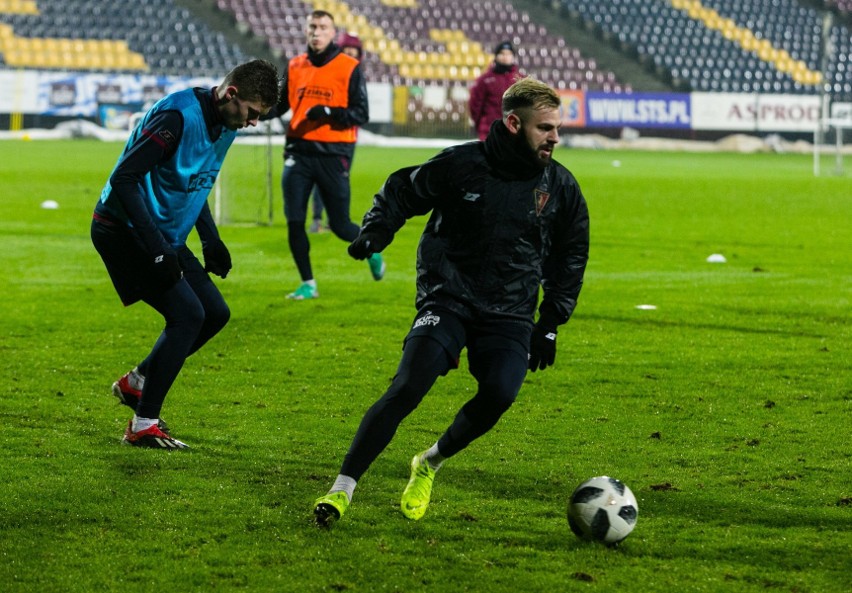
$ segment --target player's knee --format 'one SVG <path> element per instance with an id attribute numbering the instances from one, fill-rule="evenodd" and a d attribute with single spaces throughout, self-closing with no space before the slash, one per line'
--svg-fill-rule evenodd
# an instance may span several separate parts
<path id="1" fill-rule="evenodd" d="M 507 385 L 500 383 L 493 383 L 491 384 L 484 384 L 480 385 L 480 395 L 483 401 L 485 407 L 489 408 L 499 415 L 501 415 L 513 405 L 518 391 Z"/>
<path id="2" fill-rule="evenodd" d="M 419 381 L 409 373 L 402 373 L 395 376 L 390 387 L 383 397 L 384 402 L 389 406 L 404 409 L 408 412 L 416 408 L 425 395 L 427 390 L 424 386 L 423 382 Z"/>
<path id="3" fill-rule="evenodd" d="M 305 229 L 306 219 L 305 221 L 305 216 L 302 216 L 298 219 L 288 219 L 288 236 L 292 238 L 293 237 L 300 237 L 303 235 L 307 238 L 307 233 Z"/>
<path id="4" fill-rule="evenodd" d="M 200 303 L 196 303 L 188 307 L 183 311 L 182 320 L 182 324 L 187 330 L 195 332 L 197 334 L 201 329 L 205 323 L 206 315 L 204 307 Z"/>
<path id="5" fill-rule="evenodd" d="M 359 228 L 349 219 L 342 220 L 329 218 L 329 229 L 339 238 L 350 243 L 358 236 Z"/>
<path id="6" fill-rule="evenodd" d="M 231 314 L 229 307 L 223 302 L 216 307 L 205 310 L 204 315 L 205 315 L 204 322 L 216 332 L 222 329 L 229 322 Z"/>

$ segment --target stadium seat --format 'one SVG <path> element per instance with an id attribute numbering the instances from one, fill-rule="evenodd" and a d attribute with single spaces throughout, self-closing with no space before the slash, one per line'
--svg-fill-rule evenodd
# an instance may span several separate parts
<path id="1" fill-rule="evenodd" d="M 717 87 L 726 91 L 785 92 L 811 94 L 819 92 L 819 71 L 822 52 L 822 15 L 815 7 L 792 0 L 702 0 L 701 4 L 688 0 L 674 0 L 670 3 L 648 3 L 643 0 L 620 0 L 616 3 L 601 3 L 594 0 L 560 0 L 566 12 L 571 11 L 604 35 L 614 36 L 639 54 L 641 59 L 662 69 L 660 74 L 669 76 L 684 88 Z M 832 43 L 836 50 L 829 61 L 827 74 L 834 75 L 842 58 L 852 50 L 852 35 L 843 23 L 835 23 L 831 31 Z M 697 69 L 684 70 L 675 59 L 682 55 L 712 56 L 716 60 Z M 752 73 L 774 71 L 773 79 L 754 82 Z M 725 75 L 722 79 L 713 76 L 713 69 L 725 68 Z M 836 99 L 850 101 L 852 95 L 834 92 Z M 724 79 L 725 85 L 711 81 Z"/>
<path id="2" fill-rule="evenodd" d="M 176 5 L 173 0 L 139 0 L 128 3 L 105 0 L 41 0 L 30 2 L 17 0 L 0 0 L 0 27 L 9 26 L 12 35 L 27 45 L 11 57 L 15 65 L 35 68 L 88 70 L 145 71 L 152 67 L 159 74 L 197 75 L 219 77 L 233 64 L 246 59 L 239 47 L 229 43 L 195 19 L 187 10 Z M 193 50 L 170 61 L 162 59 L 160 44 L 146 41 L 157 36 L 167 36 L 179 45 L 184 45 Z M 213 59 L 199 61 L 187 62 L 196 47 L 225 49 L 227 60 Z M 37 6 L 37 10 L 19 10 L 13 13 L 7 10 L 12 6 Z M 223 5 L 229 0 L 218 0 Z"/>
<path id="3" fill-rule="evenodd" d="M 510 3 L 490 0 L 474 0 L 461 6 L 454 0 L 429 0 L 417 2 L 350 0 L 342 10 L 335 3 L 335 15 L 338 25 L 361 36 L 367 50 L 376 53 L 385 67 L 371 70 L 371 77 L 379 76 L 378 80 L 392 81 L 414 72 L 418 75 L 436 76 L 435 80 L 441 80 L 447 72 L 441 68 L 411 68 L 416 64 L 450 67 L 456 66 L 449 78 L 470 81 L 492 61 L 491 49 L 497 42 L 507 37 L 511 38 L 519 48 L 543 49 L 543 56 L 520 64 L 528 74 L 540 77 L 557 62 L 563 70 L 557 78 L 570 79 L 572 69 L 598 69 L 594 61 L 583 63 L 561 59 L 562 54 L 548 55 L 547 48 L 567 48 L 572 55 L 580 53 L 575 49 L 566 47 L 565 40 L 549 34 L 544 26 L 533 22 L 527 13 L 519 12 Z M 270 31 L 256 23 L 246 23 L 268 39 L 271 47 L 285 47 L 294 44 L 301 52 L 304 42 L 303 29 Z M 274 0 L 217 0 L 217 7 L 238 16 L 238 9 L 252 10 L 264 20 L 272 14 L 272 6 L 280 4 Z M 301 23 L 312 7 L 295 2 L 291 13 Z M 482 19 L 484 14 L 502 14 L 498 27 L 492 19 Z M 391 40 L 398 45 L 390 49 Z"/>

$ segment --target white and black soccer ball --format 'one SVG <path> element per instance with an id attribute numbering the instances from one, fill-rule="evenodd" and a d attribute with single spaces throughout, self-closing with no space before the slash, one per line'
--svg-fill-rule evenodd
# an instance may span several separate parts
<path id="1" fill-rule="evenodd" d="M 578 537 L 593 540 L 610 545 L 616 544 L 626 538 L 635 527 L 638 514 L 638 504 L 632 492 L 622 481 L 606 476 L 590 478 L 578 486 L 572 494 L 568 506 L 567 515 L 570 528 Z"/>

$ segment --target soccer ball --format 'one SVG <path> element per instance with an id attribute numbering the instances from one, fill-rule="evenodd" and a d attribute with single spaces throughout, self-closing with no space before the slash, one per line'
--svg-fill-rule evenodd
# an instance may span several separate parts
<path id="1" fill-rule="evenodd" d="M 610 545 L 616 544 L 628 536 L 636 524 L 638 512 L 638 506 L 635 496 L 625 484 L 615 478 L 601 476 L 589 479 L 578 486 L 571 495 L 567 512 L 568 522 L 571 530 L 580 538 L 593 540 Z"/>

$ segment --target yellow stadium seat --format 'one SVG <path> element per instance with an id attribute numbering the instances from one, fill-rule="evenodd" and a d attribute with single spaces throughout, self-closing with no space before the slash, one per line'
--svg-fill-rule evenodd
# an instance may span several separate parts
<path id="1" fill-rule="evenodd" d="M 22 49 L 18 48 L 6 55 L 6 60 L 9 65 L 20 67 L 27 67 L 34 61 L 33 52 L 27 49 Z"/>
<path id="2" fill-rule="evenodd" d="M 76 63 L 74 54 L 70 52 L 61 52 L 58 57 L 58 66 L 65 69 L 73 69 Z"/>

